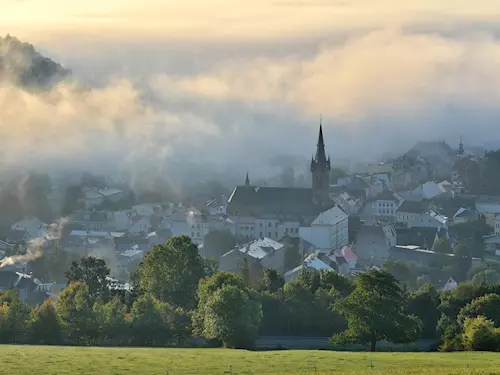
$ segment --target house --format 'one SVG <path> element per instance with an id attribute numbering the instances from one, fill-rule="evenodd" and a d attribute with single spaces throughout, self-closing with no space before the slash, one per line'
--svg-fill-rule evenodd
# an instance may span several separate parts
<path id="1" fill-rule="evenodd" d="M 419 220 L 420 216 L 428 211 L 430 203 L 429 201 L 422 201 L 418 202 L 412 201 L 406 201 L 397 209 L 397 219 L 396 219 L 398 226 L 409 227 L 410 223 L 414 223 Z"/>
<path id="2" fill-rule="evenodd" d="M 11 229 L 13 231 L 23 231 L 27 233 L 28 239 L 32 239 L 39 238 L 44 236 L 47 224 L 35 217 L 29 217 L 22 220 L 12 224 Z"/>
<path id="3" fill-rule="evenodd" d="M 361 209 L 363 204 L 363 200 L 350 194 L 346 192 L 343 192 L 339 194 L 332 194 L 331 199 L 349 216 L 353 216 L 358 214 Z"/>
<path id="4" fill-rule="evenodd" d="M 335 267 L 332 267 L 332 260 L 326 259 L 324 254 L 318 253 L 313 253 L 308 256 L 302 263 L 302 264 L 284 274 L 285 283 L 289 283 L 297 279 L 300 274 L 305 270 L 318 272 L 323 271 L 333 271 Z"/>
<path id="5" fill-rule="evenodd" d="M 305 227 L 300 227 L 299 232 L 301 238 L 313 244 L 320 249 L 328 250 L 340 248 L 348 244 L 348 216 L 339 206 L 334 206 L 334 207 L 320 214 L 313 220 L 309 226 Z"/>
<path id="6" fill-rule="evenodd" d="M 254 275 L 260 275 L 263 270 L 268 269 L 276 269 L 280 274 L 284 274 L 284 245 L 278 242 L 268 238 L 261 238 L 238 247 L 225 254 L 220 258 L 219 269 L 222 271 L 241 274 L 247 262 L 250 273 Z"/>
<path id="7" fill-rule="evenodd" d="M 483 237 L 485 249 L 487 252 L 500 256 L 500 236 L 496 236 L 495 234 Z"/>
<path id="8" fill-rule="evenodd" d="M 359 259 L 359 257 L 355 252 L 352 247 L 347 245 L 343 247 L 343 248 L 339 250 L 335 250 L 331 256 L 337 265 L 337 271 L 342 274 L 347 275 L 353 270 L 355 270 Z"/>
<path id="9" fill-rule="evenodd" d="M 447 187 L 446 181 L 439 184 L 433 181 L 429 181 L 413 190 L 413 194 L 420 197 L 424 200 L 427 199 L 433 199 L 437 197 L 441 196 L 445 194 L 451 194 Z"/>
<path id="10" fill-rule="evenodd" d="M 132 223 L 128 231 L 130 233 L 133 235 L 147 235 L 149 232 L 150 225 L 150 221 L 148 217 L 140 216 L 136 216 L 132 218 Z"/>
<path id="11" fill-rule="evenodd" d="M 494 227 L 495 223 L 495 217 L 500 214 L 500 197 L 496 196 L 481 196 L 476 199 L 475 208 L 478 214 L 484 216 L 487 225 Z"/>
<path id="12" fill-rule="evenodd" d="M 409 228 L 396 228 L 396 237 L 397 239 L 396 244 L 399 246 L 413 245 L 421 248 L 428 249 L 432 249 L 439 240 L 439 231 L 437 228 L 429 227 L 413 227 Z"/>
<path id="13" fill-rule="evenodd" d="M 28 302 L 29 298 L 37 292 L 40 291 L 38 286 L 42 283 L 38 279 L 34 278 L 29 274 L 27 274 L 23 271 L 16 271 L 15 268 L 8 268 L 6 267 L 0 270 L 0 293 L 7 290 L 15 290 L 21 301 L 25 303 Z"/>
<path id="14" fill-rule="evenodd" d="M 442 292 L 446 292 L 451 291 L 457 288 L 458 287 L 458 283 L 451 277 L 450 277 L 441 289 Z"/>
<path id="15" fill-rule="evenodd" d="M 208 213 L 208 214 L 213 216 L 222 215 L 226 215 L 227 211 L 227 199 L 222 199 L 224 200 L 220 201 L 216 199 L 213 199 L 206 203 L 205 209 Z"/>
<path id="16" fill-rule="evenodd" d="M 112 217 L 109 224 L 114 231 L 128 231 L 132 227 L 133 223 L 133 218 L 138 215 L 135 211 L 131 210 L 122 210 L 120 211 L 116 211 L 112 213 Z"/>
<path id="17" fill-rule="evenodd" d="M 68 223 L 79 227 L 83 230 L 92 231 L 98 231 L 102 230 L 107 229 L 110 224 L 111 216 L 113 214 L 103 211 L 94 211 L 78 210 L 80 211 L 75 211 L 70 215 Z"/>
<path id="18" fill-rule="evenodd" d="M 407 245 L 409 246 L 395 246 L 390 249 L 390 259 L 412 263 L 416 266 L 423 267 L 427 267 L 437 260 L 441 260 L 445 263 L 451 264 L 453 261 L 454 253 L 443 253 L 435 252 L 431 250 L 423 249 L 418 246 Z M 482 262 L 482 259 L 478 258 L 472 258 L 472 268 L 479 266 Z"/>
<path id="19" fill-rule="evenodd" d="M 83 205 L 86 210 L 90 210 L 94 208 L 99 206 L 106 201 L 110 201 L 115 203 L 123 199 L 124 195 L 123 191 L 118 189 L 110 188 L 84 187 L 82 190 L 83 197 L 78 200 L 83 204 Z"/>
<path id="20" fill-rule="evenodd" d="M 7 233 L 6 237 L 6 241 L 9 243 L 13 244 L 14 246 L 19 245 L 23 245 L 30 240 L 30 237 L 27 231 L 23 230 L 11 230 Z"/>
<path id="21" fill-rule="evenodd" d="M 470 222 L 475 221 L 478 219 L 477 214 L 475 214 L 472 210 L 467 208 L 462 207 L 457 210 L 457 211 L 453 216 L 452 225 L 463 224 Z"/>
<path id="22" fill-rule="evenodd" d="M 402 198 L 395 193 L 389 190 L 385 190 L 375 198 L 372 204 L 373 213 L 376 218 L 382 220 L 386 220 L 391 222 L 396 221 L 397 215 L 397 211 L 399 207 L 403 202 Z"/>
<path id="23" fill-rule="evenodd" d="M 279 242 L 286 246 L 288 245 L 293 246 L 298 248 L 303 260 L 306 256 L 306 255 L 310 254 L 318 250 L 317 246 L 299 237 L 293 237 L 286 235 L 280 239 Z"/>
<path id="24" fill-rule="evenodd" d="M 141 216 L 150 217 L 154 215 L 159 214 L 163 212 L 163 208 L 160 204 L 154 203 L 156 204 L 142 204 L 133 206 L 132 209 L 138 216 Z"/>
<path id="25" fill-rule="evenodd" d="M 385 260 L 387 260 L 389 256 L 389 249 L 396 241 L 396 232 L 392 226 L 374 226 L 362 225 L 357 235 L 354 247 L 355 252 L 368 264 L 383 264 Z"/>

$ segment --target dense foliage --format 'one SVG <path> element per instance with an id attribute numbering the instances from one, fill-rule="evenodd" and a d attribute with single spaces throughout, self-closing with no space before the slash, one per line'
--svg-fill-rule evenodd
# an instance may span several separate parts
<path id="1" fill-rule="evenodd" d="M 480 267 L 469 272 L 466 277 L 475 281 L 461 283 L 455 290 L 440 292 L 431 284 L 425 284 L 409 265 L 401 262 L 387 262 L 381 270 L 374 270 L 349 278 L 334 271 L 303 271 L 296 280 L 287 283 L 275 269 L 264 270 L 259 281 L 215 270 L 214 264 L 201 258 L 188 237 L 174 237 L 165 244 L 155 246 L 137 268 L 132 289 L 120 289 L 109 280 L 109 270 L 103 261 L 90 257 L 72 263 L 66 273 L 68 284 L 55 301 L 50 300 L 31 308 L 12 291 L 0 293 L 0 343 L 34 343 L 48 345 L 70 344 L 75 345 L 102 345 L 171 346 L 186 345 L 191 337 L 203 337 L 209 343 L 237 348 L 253 348 L 258 336 L 282 336 L 331 337 L 336 346 L 351 343 L 366 345 L 367 349 L 375 350 L 379 341 L 412 342 L 421 339 L 436 340 L 441 350 L 500 350 L 500 285 L 486 282 L 495 279 L 489 274 L 490 268 Z M 454 247 L 458 259 L 454 269 L 464 272 L 467 267 L 460 268 L 460 261 L 468 261 L 469 256 L 466 248 Z"/>

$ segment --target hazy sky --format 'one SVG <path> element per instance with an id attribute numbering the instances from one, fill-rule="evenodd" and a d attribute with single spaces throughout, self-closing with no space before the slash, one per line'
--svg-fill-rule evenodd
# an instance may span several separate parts
<path id="1" fill-rule="evenodd" d="M 13 132 L 11 122 L 22 124 L 23 138 L 11 136 L 17 148 L 28 147 L 34 135 L 45 142 L 44 153 L 55 154 L 47 128 L 59 135 L 57 157 L 70 150 L 85 153 L 92 144 L 92 155 L 114 155 L 109 160 L 131 154 L 173 160 L 177 156 L 221 164 L 235 162 L 245 170 L 258 161 L 279 153 L 310 156 L 314 149 L 319 117 L 323 114 L 327 147 L 334 160 L 369 159 L 387 151 L 400 152 L 411 146 L 417 139 L 445 139 L 454 145 L 462 134 L 467 142 L 477 144 L 500 141 L 496 135 L 500 118 L 500 2 L 495 0 L 422 0 L 413 2 L 397 0 L 211 0 L 141 0 L 88 0 L 81 2 L 62 0 L 0 0 L 0 35 L 9 33 L 33 44 L 44 53 L 72 69 L 77 78 L 96 87 L 91 96 L 82 96 L 66 89 L 57 103 L 38 97 L 24 97 L 19 111 L 0 122 L 4 134 Z M 68 102 L 74 108 L 68 115 Z"/>

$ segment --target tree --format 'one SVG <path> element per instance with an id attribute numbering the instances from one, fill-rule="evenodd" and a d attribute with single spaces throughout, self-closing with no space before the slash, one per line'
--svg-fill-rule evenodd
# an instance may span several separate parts
<path id="1" fill-rule="evenodd" d="M 231 285 L 226 285 L 216 291 L 209 297 L 206 305 L 202 307 L 203 311 L 204 319 L 203 333 L 205 338 L 220 340 L 226 347 L 239 348 L 252 348 L 258 335 L 259 326 L 262 318 L 262 311 L 260 303 L 251 297 L 248 291 Z"/>
<path id="2" fill-rule="evenodd" d="M 475 318 L 466 318 L 464 325 L 464 332 L 462 335 L 462 342 L 463 346 L 466 350 L 481 351 L 500 351 L 500 329 L 495 327 L 492 321 L 489 320 L 482 316 L 479 316 Z"/>
<path id="3" fill-rule="evenodd" d="M 443 237 L 442 236 L 434 246 L 433 250 L 436 252 L 444 254 L 449 254 L 453 253 L 450 242 L 447 238 Z"/>
<path id="4" fill-rule="evenodd" d="M 320 275 L 320 287 L 324 289 L 329 291 L 329 290 L 333 289 L 341 295 L 346 296 L 351 292 L 352 288 L 352 284 L 348 277 L 341 274 L 336 271 L 326 271 L 322 270 L 319 275 Z"/>
<path id="5" fill-rule="evenodd" d="M 471 267 L 472 263 L 472 253 L 471 248 L 463 244 L 458 244 L 460 245 L 455 246 L 453 250 L 454 256 L 453 272 L 455 280 L 459 281 L 464 281 L 467 279 L 467 275 Z"/>
<path id="6" fill-rule="evenodd" d="M 302 258 L 298 246 L 295 246 L 291 244 L 286 244 L 284 250 L 283 248 L 284 254 L 284 264 L 285 272 L 291 270 L 300 265 Z"/>
<path id="7" fill-rule="evenodd" d="M 97 322 L 100 339 L 104 342 L 116 345 L 117 344 L 127 343 L 129 333 L 129 324 L 126 307 L 116 295 L 109 301 L 105 303 L 99 301 L 94 304 L 93 309 Z"/>
<path id="8" fill-rule="evenodd" d="M 490 268 L 491 269 L 483 269 L 473 275 L 472 279 L 472 283 L 477 284 L 483 284 L 481 283 L 490 284 L 499 284 L 500 282 L 500 274 L 499 272 L 495 270 Z"/>
<path id="9" fill-rule="evenodd" d="M 416 276 L 413 269 L 406 263 L 402 261 L 398 260 L 388 260 L 384 263 L 382 268 L 388 272 L 392 275 L 401 283 L 409 287 L 414 287 L 416 283 Z"/>
<path id="10" fill-rule="evenodd" d="M 209 257 L 215 258 L 217 261 L 223 255 L 227 253 L 237 245 L 239 241 L 237 237 L 233 235 L 230 231 L 226 230 L 213 230 L 208 233 L 204 238 L 204 256 Z"/>
<path id="11" fill-rule="evenodd" d="M 274 269 L 266 269 L 260 284 L 260 291 L 266 291 L 270 293 L 274 293 L 283 288 L 285 282 L 282 276 Z"/>
<path id="12" fill-rule="evenodd" d="M 104 260 L 90 256 L 82 258 L 78 261 L 74 261 L 65 275 L 68 280 L 68 284 L 79 282 L 85 283 L 88 288 L 88 292 L 93 301 L 95 301 L 99 298 L 106 300 L 109 298 L 110 292 L 110 282 L 108 278 L 110 271 L 106 266 L 106 264 Z"/>
<path id="13" fill-rule="evenodd" d="M 193 317 L 193 327 L 195 335 L 203 335 L 203 332 L 205 324 L 204 320 L 205 318 L 204 306 L 206 306 L 211 295 L 212 295 L 218 290 L 225 286 L 235 286 L 241 289 L 246 289 L 246 284 L 240 276 L 231 273 L 218 271 L 212 276 L 201 279 L 197 291 L 197 308 L 194 312 Z"/>
<path id="14" fill-rule="evenodd" d="M 170 309 L 169 305 L 160 301 L 150 294 L 145 294 L 137 299 L 133 304 L 130 312 L 131 318 L 131 326 L 133 338 L 132 341 L 134 345 L 148 345 L 152 346 L 165 345 L 170 341 L 172 336 L 171 327 L 168 326 L 167 319 Z"/>
<path id="15" fill-rule="evenodd" d="M 80 201 L 83 197 L 83 193 L 80 186 L 71 186 L 66 189 L 63 208 L 61 213 L 66 216 L 79 209 L 84 208 Z"/>
<path id="16" fill-rule="evenodd" d="M 466 318 L 475 318 L 479 316 L 482 316 L 491 321 L 496 325 L 494 326 L 500 327 L 500 295 L 491 293 L 482 296 L 473 300 L 463 308 L 460 311 L 458 315 L 458 320 L 462 325 Z"/>
<path id="17" fill-rule="evenodd" d="M 33 309 L 27 322 L 27 331 L 30 342 L 43 345 L 54 345 L 62 343 L 62 330 L 61 326 L 54 303 L 49 298 L 40 306 Z"/>
<path id="18" fill-rule="evenodd" d="M 426 284 L 419 289 L 413 292 L 409 295 L 408 308 L 409 313 L 414 315 L 421 319 L 422 323 L 422 338 L 435 338 L 437 333 L 436 331 L 437 323 L 439 319 L 440 313 L 438 309 L 439 303 L 439 295 L 436 289 L 430 284 Z"/>
<path id="19" fill-rule="evenodd" d="M 7 343 L 17 343 L 21 339 L 25 332 L 26 327 L 25 322 L 27 320 L 29 313 L 29 308 L 21 302 L 16 293 L 8 293 L 0 306 L 0 342 Z"/>
<path id="20" fill-rule="evenodd" d="M 93 310 L 93 301 L 89 293 L 88 286 L 81 282 L 76 282 L 69 285 L 65 288 L 57 299 L 56 306 L 58 314 L 63 330 L 70 341 L 76 344 L 88 344 L 93 342 L 97 336 L 98 332 L 97 324 Z"/>
<path id="21" fill-rule="evenodd" d="M 333 341 L 369 343 L 371 351 L 375 351 L 377 341 L 382 340 L 393 342 L 411 342 L 420 338 L 422 322 L 413 315 L 409 315 L 406 310 L 406 297 L 399 283 L 389 272 L 373 270 L 358 276 L 354 283 L 354 290 L 350 295 L 334 303 L 334 309 L 345 317 L 349 328 L 341 334 L 333 337 Z"/>
<path id="22" fill-rule="evenodd" d="M 141 290 L 147 293 L 150 293 L 161 301 L 167 302 L 177 307 L 182 307 L 189 310 L 195 306 L 195 300 L 196 292 L 199 280 L 205 276 L 205 269 L 203 260 L 199 255 L 197 246 L 191 242 L 190 238 L 186 236 L 171 237 L 166 244 L 154 246 L 137 268 L 134 278 L 135 285 Z"/>

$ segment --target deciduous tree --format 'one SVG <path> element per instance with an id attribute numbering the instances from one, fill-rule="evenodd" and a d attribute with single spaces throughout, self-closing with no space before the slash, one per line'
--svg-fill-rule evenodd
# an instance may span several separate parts
<path id="1" fill-rule="evenodd" d="M 334 303 L 335 310 L 344 316 L 348 324 L 348 329 L 332 339 L 336 340 L 363 343 L 369 343 L 371 351 L 375 351 L 377 341 L 384 340 L 392 342 L 410 342 L 415 341 L 420 337 L 422 322 L 416 317 L 408 313 L 406 307 L 407 302 L 406 297 L 399 283 L 389 272 L 373 270 L 358 276 L 354 283 L 354 290 L 350 295 Z"/>

